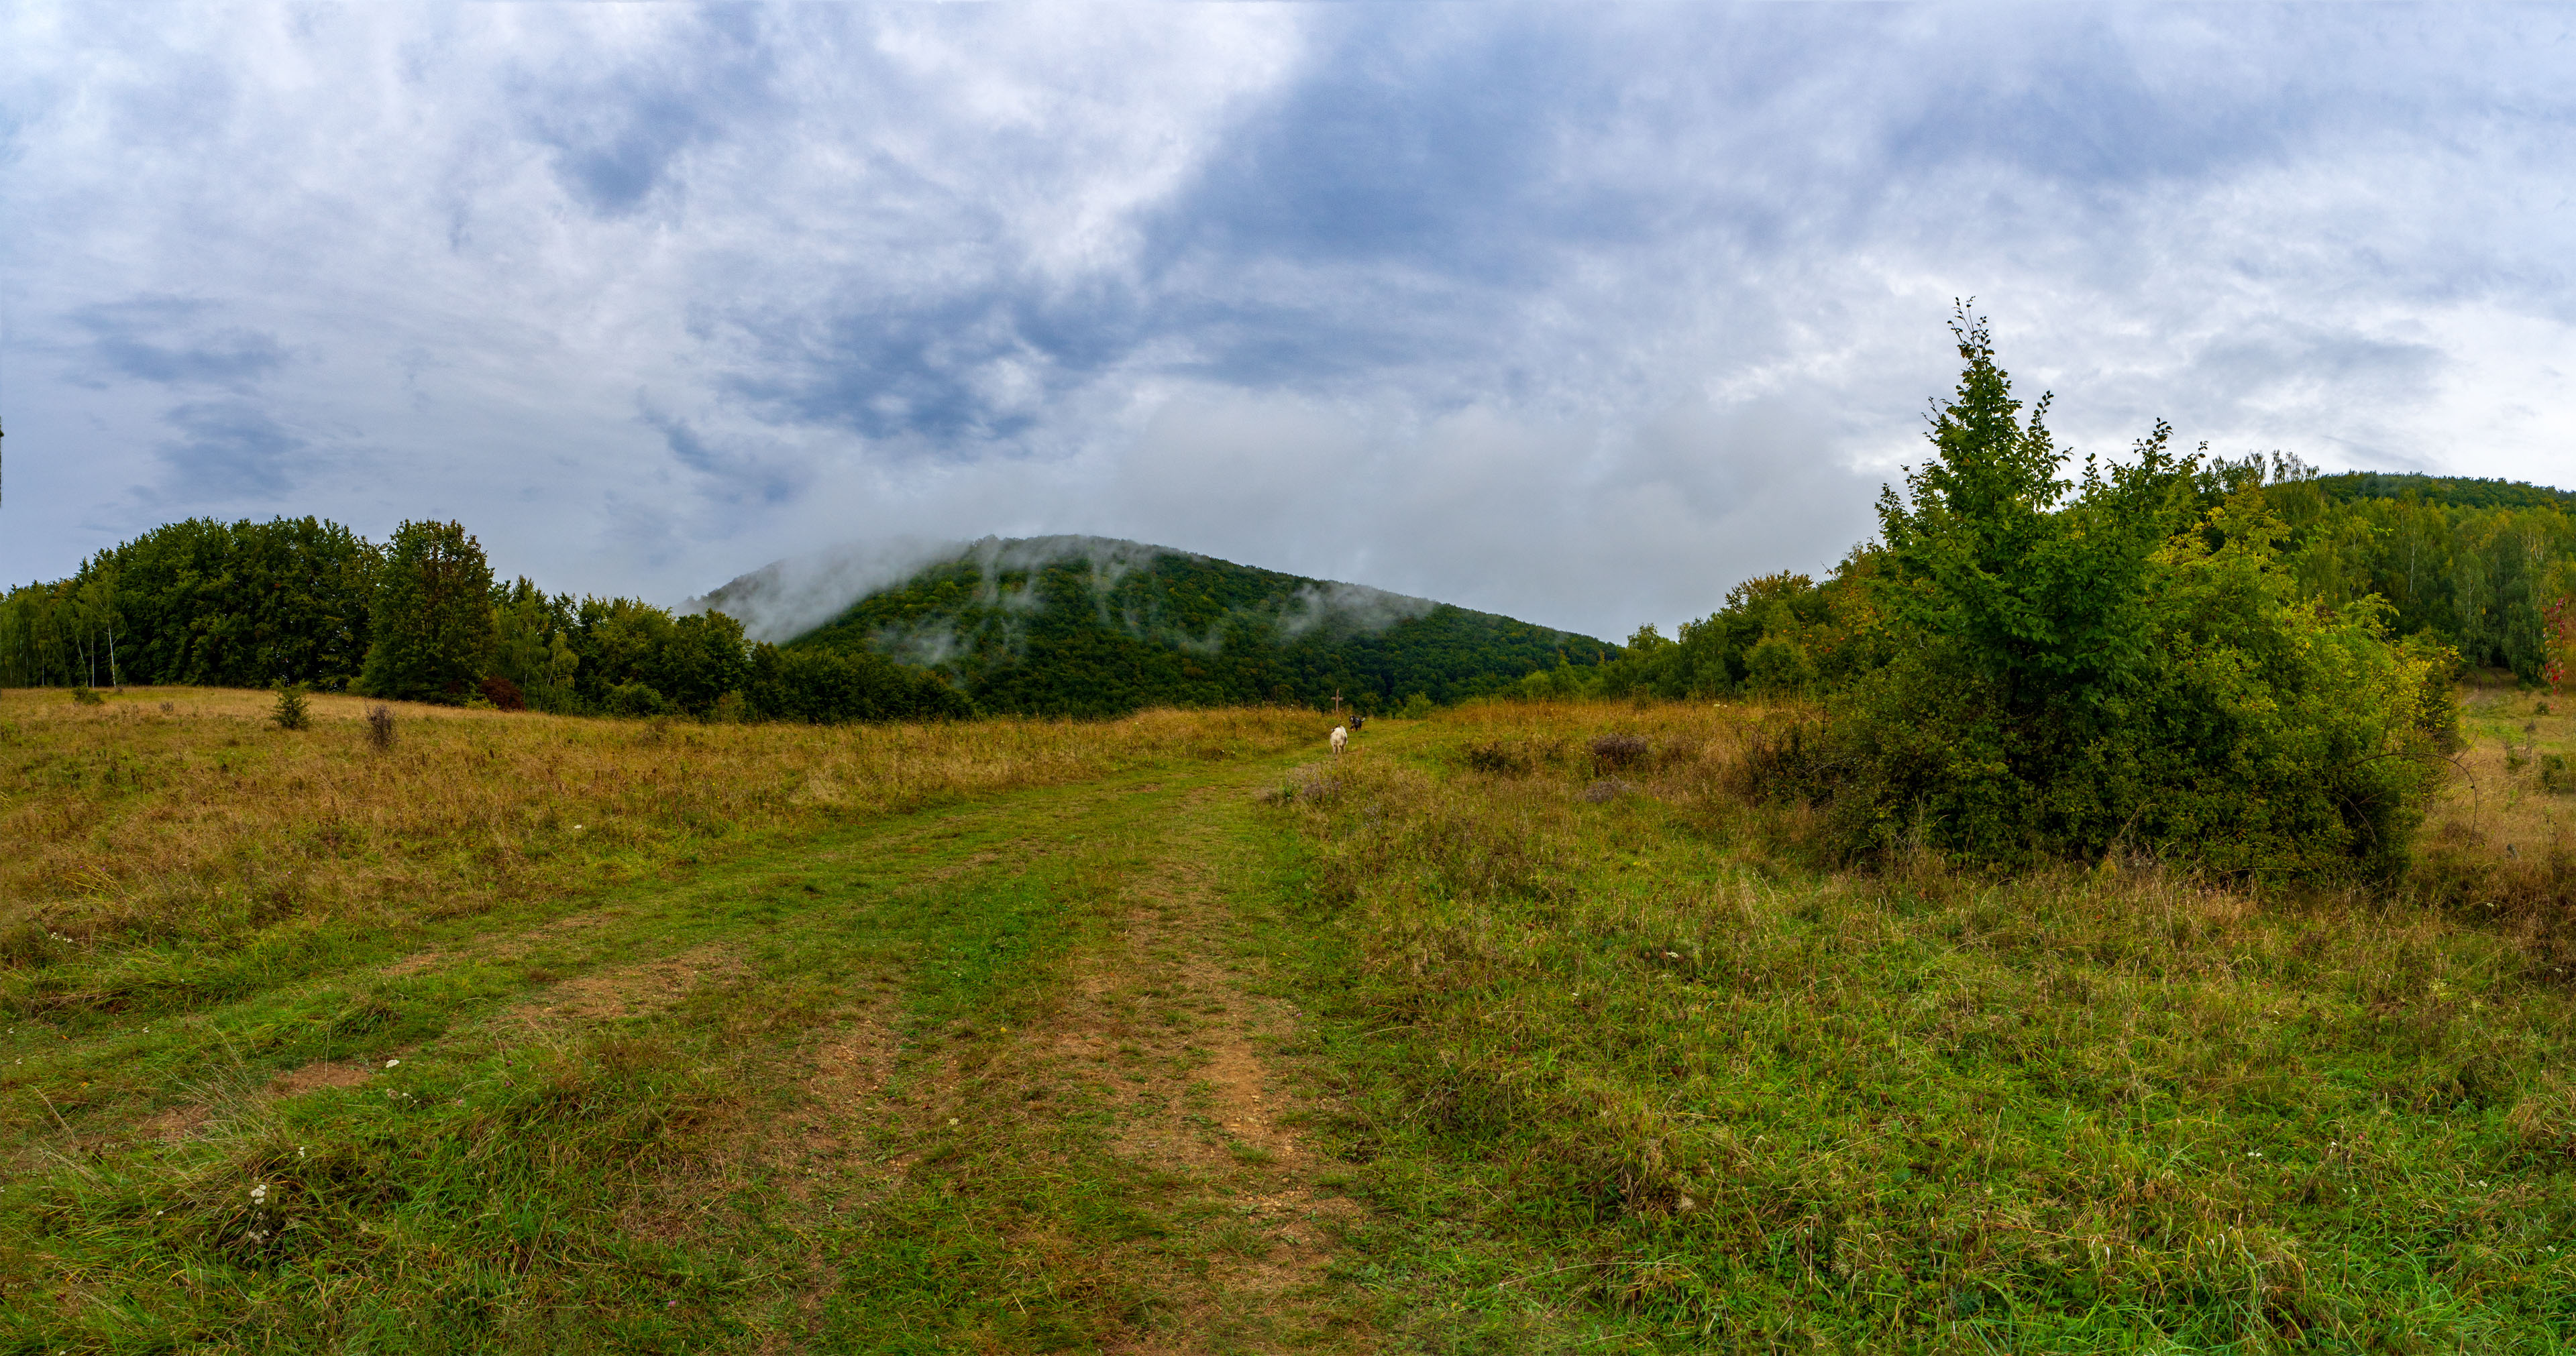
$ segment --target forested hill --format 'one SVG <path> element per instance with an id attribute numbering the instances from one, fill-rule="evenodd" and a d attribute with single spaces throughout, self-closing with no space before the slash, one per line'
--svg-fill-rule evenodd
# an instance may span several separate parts
<path id="1" fill-rule="evenodd" d="M 2523 508 L 2576 508 L 2576 492 L 2522 482 L 2498 479 L 2432 476 L 2410 473 L 2350 472 L 2317 477 L 2313 483 L 2326 498 L 2342 504 L 2360 500 L 2415 500 L 2428 505 L 2468 509 Z"/>
<path id="2" fill-rule="evenodd" d="M 1363 712 L 1399 708 L 1417 693 L 1437 704 L 1516 686 L 1533 673 L 1596 665 L 1619 650 L 1601 640 L 1422 599 L 1265 570 L 1133 541 L 1070 536 L 1020 540 L 984 539 L 854 601 L 832 620 L 790 641 L 788 650 L 865 651 L 942 670 L 987 711 L 1056 715 L 1112 715 L 1152 705 L 1205 706 L 1270 701 L 1326 705 L 1336 693 Z M 705 600 L 714 609 L 745 603 L 759 576 L 747 576 Z"/>

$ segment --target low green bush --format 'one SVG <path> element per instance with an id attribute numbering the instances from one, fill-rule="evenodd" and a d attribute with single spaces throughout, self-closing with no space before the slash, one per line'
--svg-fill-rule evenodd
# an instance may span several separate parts
<path id="1" fill-rule="evenodd" d="M 281 730 L 294 731 L 306 729 L 310 724 L 309 701 L 303 684 L 281 683 L 275 686 L 276 700 L 270 717 Z"/>

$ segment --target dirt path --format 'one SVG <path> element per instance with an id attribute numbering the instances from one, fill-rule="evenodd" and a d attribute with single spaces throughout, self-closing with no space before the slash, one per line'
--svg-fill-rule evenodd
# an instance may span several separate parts
<path id="1" fill-rule="evenodd" d="M 1051 1036 L 1056 1060 L 1121 1110 L 1114 1151 L 1134 1164 L 1180 1178 L 1184 1217 L 1197 1217 L 1210 1260 L 1202 1272 L 1177 1281 L 1174 1307 L 1154 1328 L 1110 1349 L 1135 1353 L 1300 1350 L 1352 1336 L 1352 1317 L 1333 1304 L 1325 1270 L 1357 1207 L 1320 1186 L 1321 1163 L 1295 1128 L 1301 1099 L 1276 1055 L 1294 1036 L 1295 1013 L 1247 991 L 1242 964 L 1228 957 L 1229 912 L 1202 841 L 1165 842 L 1149 868 L 1126 882 L 1126 911 L 1111 936 L 1077 958 L 1063 1023 Z"/>
<path id="2" fill-rule="evenodd" d="M 1333 1171 L 1299 1132 L 1313 1105 L 1291 1056 L 1299 1016 L 1282 1001 L 1259 994 L 1259 962 L 1246 954 L 1227 887 L 1251 868 L 1228 804 L 1251 795 L 1231 777 L 1157 795 L 1150 811 L 1119 811 L 1085 825 L 1073 866 L 1092 893 L 1085 910 L 1094 921 L 1049 975 L 1017 1030 L 981 1016 L 949 1023 L 911 1043 L 891 1102 L 874 1082 L 851 1086 L 854 1119 L 889 1115 L 911 1127 L 896 1134 L 907 1149 L 879 1169 L 924 1191 L 953 1165 L 934 1168 L 944 1139 L 968 1133 L 1022 1146 L 1003 1155 L 1128 1183 L 1135 1206 L 1163 1222 L 1159 1243 L 1118 1254 L 1120 1277 L 1152 1298 L 1120 1331 L 1093 1333 L 1103 1350 L 1140 1355 L 1368 1349 L 1368 1331 L 1347 1289 L 1330 1283 L 1328 1270 L 1360 1208 L 1332 1189 Z M 1042 1232 L 1013 1241 L 1037 1257 L 1084 1245 Z"/>

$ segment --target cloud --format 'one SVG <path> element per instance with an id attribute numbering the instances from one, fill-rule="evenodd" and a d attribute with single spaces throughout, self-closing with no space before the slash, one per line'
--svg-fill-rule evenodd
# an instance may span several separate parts
<path id="1" fill-rule="evenodd" d="M 102 386 L 119 377 L 165 385 L 211 385 L 241 388 L 284 367 L 289 355 L 275 335 L 210 323 L 218 309 L 206 302 L 166 297 L 146 297 L 80 307 L 68 317 L 75 327 L 88 332 L 94 371 L 85 381 Z"/>
<path id="2" fill-rule="evenodd" d="M 727 6 L 697 10 L 645 50 L 612 51 L 604 57 L 560 52 L 542 69 L 521 70 L 511 86 L 527 137 L 547 149 L 558 182 L 569 196 L 598 216 L 614 218 L 637 212 L 672 177 L 676 162 L 693 149 L 721 137 L 727 124 L 758 117 L 769 102 L 773 63 L 756 9 Z"/>
<path id="3" fill-rule="evenodd" d="M 2576 158 L 2563 11 L 2217 7 L 829 6 L 253 6 L 217 11 L 21 6 L 0 13 L 0 216 L 12 222 L 0 364 L 13 470 L 0 572 L 45 576 L 170 514 L 321 512 L 378 535 L 406 516 L 464 519 L 504 567 L 559 589 L 682 598 L 781 556 L 877 559 L 899 542 L 1076 533 L 1119 535 L 1608 635 L 1706 612 L 1746 574 L 1826 567 L 1870 528 L 1874 488 L 1919 455 L 1922 405 L 1954 378 L 1944 321 L 1952 297 L 1977 296 L 2022 391 L 2056 390 L 2059 433 L 2080 451 L 2121 452 L 2159 416 L 2222 452 L 2289 450 L 2320 463 L 2561 479 L 2576 420 L 2576 294 L 2562 251 Z"/>
<path id="4" fill-rule="evenodd" d="M 178 434 L 158 450 L 170 473 L 151 498 L 169 507 L 227 504 L 263 500 L 276 501 L 293 490 L 294 481 L 289 473 L 301 465 L 309 442 L 286 429 L 260 407 L 241 401 L 186 402 L 169 410 L 165 422 Z"/>

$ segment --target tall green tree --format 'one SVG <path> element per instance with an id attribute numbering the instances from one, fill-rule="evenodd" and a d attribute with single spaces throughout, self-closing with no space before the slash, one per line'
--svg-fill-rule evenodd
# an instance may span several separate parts
<path id="1" fill-rule="evenodd" d="M 358 685 L 367 694 L 387 698 L 457 702 L 469 696 L 490 662 L 495 641 L 492 578 L 482 547 L 456 522 L 405 522 L 397 529 L 385 552 L 371 611 L 372 639 Z"/>
<path id="2" fill-rule="evenodd" d="M 2304 599 L 2278 548 L 2286 530 L 2258 487 L 2199 457 L 2174 457 L 2161 422 L 2128 461 L 2059 480 L 2067 458 L 2048 437 L 2038 409 L 2023 417 L 1982 325 L 1962 312 L 1956 328 L 1964 375 L 1930 432 L 1937 456 L 1879 504 L 1885 544 L 1874 588 L 1895 643 L 1836 705 L 1819 780 L 1847 846 L 1861 851 L 1912 841 L 1999 866 L 2125 850 L 2170 857 L 2228 874 L 2322 876 L 2383 873 L 2402 861 L 2430 781 L 2427 755 L 2448 735 L 2447 662 L 2427 649 L 2391 643 L 2385 603 L 2371 595 L 2328 610 Z"/>

